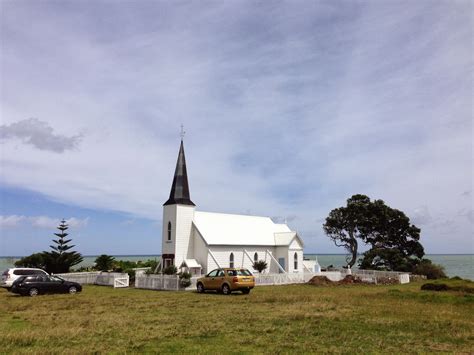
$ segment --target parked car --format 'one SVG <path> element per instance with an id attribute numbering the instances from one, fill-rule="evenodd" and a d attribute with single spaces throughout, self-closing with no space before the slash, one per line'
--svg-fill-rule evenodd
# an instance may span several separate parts
<path id="1" fill-rule="evenodd" d="M 247 269 L 229 268 L 222 269 L 221 268 L 210 271 L 206 276 L 202 277 L 197 280 L 197 290 L 200 294 L 208 290 L 214 290 L 222 293 L 228 295 L 233 291 L 240 291 L 245 294 L 248 294 L 255 285 L 255 279 L 251 272 Z"/>
<path id="2" fill-rule="evenodd" d="M 14 293 L 22 295 L 37 296 L 38 294 L 55 293 L 67 293 L 74 294 L 82 291 L 82 286 L 78 283 L 65 280 L 57 276 L 51 275 L 34 275 L 30 276 L 23 276 L 17 279 L 13 284 L 10 291 Z"/>
<path id="3" fill-rule="evenodd" d="M 9 289 L 11 288 L 14 281 L 22 276 L 35 275 L 49 275 L 46 271 L 36 268 L 9 268 L 3 272 L 1 278 L 0 283 L 0 287 L 3 287 Z"/>

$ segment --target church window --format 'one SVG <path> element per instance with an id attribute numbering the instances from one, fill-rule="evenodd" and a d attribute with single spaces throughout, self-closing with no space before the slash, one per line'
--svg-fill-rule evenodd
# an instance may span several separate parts
<path id="1" fill-rule="evenodd" d="M 231 253 L 229 259 L 229 267 L 232 268 L 234 267 L 234 255 L 235 254 Z"/>
<path id="2" fill-rule="evenodd" d="M 170 221 L 168 224 L 167 237 L 169 242 L 170 240 L 171 242 L 171 234 L 172 226 Z"/>
<path id="3" fill-rule="evenodd" d="M 297 270 L 298 268 L 298 256 L 296 252 L 294 254 L 294 269 Z"/>
<path id="4" fill-rule="evenodd" d="M 259 253 L 255 252 L 254 257 L 254 262 L 256 263 L 258 260 L 258 254 Z"/>

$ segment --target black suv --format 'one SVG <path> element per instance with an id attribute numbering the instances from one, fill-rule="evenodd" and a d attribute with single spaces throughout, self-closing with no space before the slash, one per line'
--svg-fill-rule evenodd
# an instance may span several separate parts
<path id="1" fill-rule="evenodd" d="M 39 294 L 52 293 L 67 293 L 74 294 L 82 291 L 82 286 L 75 282 L 67 281 L 57 276 L 41 275 L 34 275 L 30 276 L 22 276 L 13 282 L 11 292 L 23 295 L 35 296 Z"/>

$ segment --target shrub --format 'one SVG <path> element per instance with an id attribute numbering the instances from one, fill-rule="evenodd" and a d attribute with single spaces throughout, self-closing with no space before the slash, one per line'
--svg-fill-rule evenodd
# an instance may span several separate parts
<path id="1" fill-rule="evenodd" d="M 433 264 L 430 259 L 423 259 L 418 265 L 417 264 L 413 270 L 413 274 L 424 275 L 429 279 L 434 279 L 445 278 L 447 277 L 442 266 L 437 264 Z"/>
<path id="2" fill-rule="evenodd" d="M 179 274 L 180 286 L 184 288 L 189 287 L 191 284 L 191 277 L 192 275 L 188 272 L 182 272 L 180 273 Z"/>
<path id="3" fill-rule="evenodd" d="M 438 291 L 448 291 L 450 288 L 447 286 L 449 285 L 443 284 L 427 283 L 421 286 L 421 290 Z"/>
<path id="4" fill-rule="evenodd" d="M 268 263 L 263 260 L 260 260 L 253 263 L 253 268 L 259 272 L 260 273 L 261 273 L 266 269 L 268 265 L 266 264 Z"/>
<path id="5" fill-rule="evenodd" d="M 35 253 L 31 255 L 24 257 L 17 261 L 13 264 L 17 267 L 21 267 L 38 268 L 44 269 L 46 266 L 46 262 L 44 253 Z"/>
<path id="6" fill-rule="evenodd" d="M 113 267 L 114 262 L 115 258 L 111 256 L 103 254 L 101 255 L 95 259 L 95 268 L 100 271 L 108 271 L 112 269 Z"/>
<path id="7" fill-rule="evenodd" d="M 168 275 L 175 275 L 177 274 L 177 270 L 176 266 L 172 265 L 169 266 L 163 269 L 163 274 Z"/>

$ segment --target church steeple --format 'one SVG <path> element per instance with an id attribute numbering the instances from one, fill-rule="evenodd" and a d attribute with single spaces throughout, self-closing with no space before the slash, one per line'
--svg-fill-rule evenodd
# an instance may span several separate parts
<path id="1" fill-rule="evenodd" d="M 188 182 L 187 173 L 184 150 L 183 144 L 183 140 L 181 138 L 181 143 L 174 176 L 170 194 L 169 198 L 164 204 L 164 206 L 178 204 L 195 206 L 195 204 L 190 200 L 190 196 Z"/>

